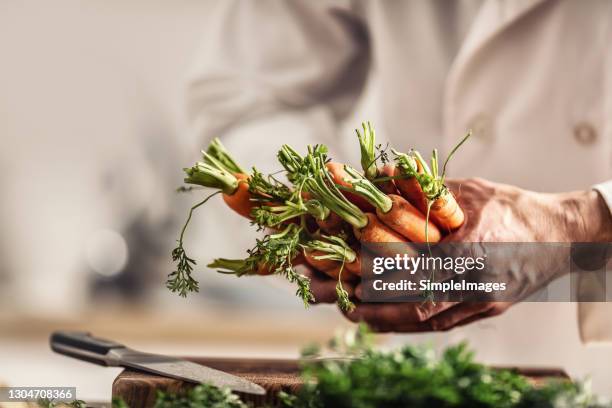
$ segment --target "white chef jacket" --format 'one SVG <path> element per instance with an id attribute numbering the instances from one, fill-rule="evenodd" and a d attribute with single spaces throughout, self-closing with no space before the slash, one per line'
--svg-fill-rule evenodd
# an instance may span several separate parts
<path id="1" fill-rule="evenodd" d="M 469 128 L 475 136 L 453 159 L 449 170 L 452 177 L 482 177 L 532 190 L 554 192 L 588 189 L 595 184 L 612 207 L 612 174 L 612 1 L 603 0 L 582 1 L 574 0 L 397 1 L 223 1 L 192 71 L 188 93 L 188 115 L 202 143 L 219 134 L 246 160 L 264 164 L 273 161 L 275 148 L 288 141 L 300 147 L 309 142 L 328 143 L 337 159 L 356 160 L 358 151 L 353 134 L 338 133 L 338 121 L 346 119 L 365 89 L 373 88 L 376 97 L 372 110 L 378 135 L 402 151 L 414 147 L 424 152 L 436 147 L 447 152 Z M 588 341 L 612 339 L 612 303 L 579 305 L 580 334 L 568 329 L 576 313 L 572 304 L 520 304 L 485 326 L 496 332 L 488 346 L 492 350 L 506 342 L 514 345 L 546 335 L 573 336 Z M 487 347 L 477 329 L 462 329 L 481 350 Z M 293 130 L 279 132 L 274 120 Z"/>

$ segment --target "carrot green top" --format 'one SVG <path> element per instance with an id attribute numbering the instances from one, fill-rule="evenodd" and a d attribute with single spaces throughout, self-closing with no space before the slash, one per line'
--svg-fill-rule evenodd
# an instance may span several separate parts
<path id="1" fill-rule="evenodd" d="M 415 178 L 419 183 L 424 194 L 430 202 L 434 201 L 448 192 L 447 188 L 444 183 L 445 179 L 447 164 L 454 154 L 472 134 L 470 130 L 451 151 L 444 162 L 441 174 L 439 171 L 439 161 L 437 148 L 433 150 L 431 160 L 431 168 L 417 150 L 411 150 L 408 154 L 399 152 L 394 149 L 391 151 L 396 155 L 395 159 L 396 163 L 404 175 Z"/>

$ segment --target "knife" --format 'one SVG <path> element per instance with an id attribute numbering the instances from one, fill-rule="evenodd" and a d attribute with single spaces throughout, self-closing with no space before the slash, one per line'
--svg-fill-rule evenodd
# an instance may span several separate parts
<path id="1" fill-rule="evenodd" d="M 261 386 L 239 377 L 195 363 L 174 357 L 146 353 L 134 350 L 114 341 L 97 338 L 86 332 L 77 332 L 57 331 L 51 334 L 50 341 L 51 349 L 55 352 L 81 360 L 104 366 L 121 366 L 195 383 L 207 383 L 221 388 L 225 387 L 235 391 L 252 394 L 264 395 L 265 391 Z"/>

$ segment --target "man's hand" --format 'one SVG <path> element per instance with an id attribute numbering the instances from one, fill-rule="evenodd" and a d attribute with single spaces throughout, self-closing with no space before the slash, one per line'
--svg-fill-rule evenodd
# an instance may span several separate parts
<path id="1" fill-rule="evenodd" d="M 449 236 L 447 240 L 467 242 L 594 242 L 609 239 L 612 232 L 610 213 L 598 193 L 594 191 L 553 194 L 536 193 L 508 185 L 495 183 L 481 179 L 447 180 L 447 185 L 455 194 L 467 217 L 465 224 L 458 230 Z"/>
<path id="2" fill-rule="evenodd" d="M 605 241 L 611 239 L 612 227 L 609 211 L 596 191 L 556 194 L 544 194 L 527 191 L 512 186 L 494 183 L 479 179 L 449 181 L 448 183 L 466 214 L 466 222 L 461 228 L 447 237 L 445 241 L 466 242 L 574 242 Z M 510 307 L 511 302 L 463 302 L 385 303 L 360 303 L 362 287 L 346 284 L 344 288 L 355 295 L 357 307 L 352 313 L 344 313 L 352 321 L 365 321 L 376 330 L 401 332 L 445 330 L 502 313 Z M 509 285 L 518 299 L 529 295 L 556 277 L 560 272 L 551 268 L 549 261 L 536 266 L 535 273 L 526 276 L 516 269 L 514 285 Z M 318 301 L 333 301 L 335 282 L 316 272 L 310 272 L 313 290 Z M 563 264 L 562 258 L 568 254 L 558 251 L 558 264 Z"/>

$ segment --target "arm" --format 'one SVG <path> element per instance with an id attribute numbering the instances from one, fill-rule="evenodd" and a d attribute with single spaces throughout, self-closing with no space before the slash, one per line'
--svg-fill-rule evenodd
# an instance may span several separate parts
<path id="1" fill-rule="evenodd" d="M 220 3 L 204 36 L 204 42 L 189 79 L 187 93 L 188 117 L 200 145 L 215 136 L 221 136 L 225 144 L 245 163 L 253 162 L 253 149 L 264 139 L 271 146 L 279 146 L 292 138 L 310 138 L 319 143 L 333 143 L 336 121 L 348 113 L 362 90 L 368 68 L 367 40 L 362 26 L 347 1 L 245 1 L 227 0 Z M 264 158 L 259 155 L 275 149 L 258 149 L 256 158 L 262 163 Z"/>

